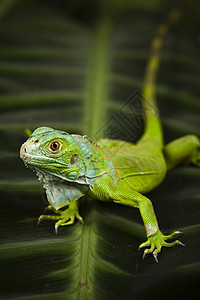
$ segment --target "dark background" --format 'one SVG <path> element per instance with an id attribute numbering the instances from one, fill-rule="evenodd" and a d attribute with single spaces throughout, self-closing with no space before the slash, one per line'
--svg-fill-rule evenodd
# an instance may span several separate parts
<path id="1" fill-rule="evenodd" d="M 86 222 L 84 226 L 77 222 L 72 226 L 59 228 L 59 235 L 55 236 L 53 222 L 44 222 L 37 226 L 37 219 L 47 204 L 42 188 L 34 174 L 25 168 L 19 157 L 19 147 L 27 138 L 26 129 L 33 130 L 39 126 L 48 126 L 74 133 L 85 134 L 97 138 L 103 136 L 134 141 L 141 135 L 143 127 L 143 112 L 141 108 L 142 90 L 145 67 L 148 60 L 151 41 L 159 24 L 163 21 L 170 10 L 183 2 L 162 0 L 146 1 L 129 0 L 79 1 L 15 1 L 1 1 L 0 10 L 0 177 L 0 299 L 119 299 L 198 299 L 200 267 L 199 256 L 199 230 L 200 170 L 192 166 L 182 166 L 170 172 L 163 183 L 148 195 L 154 205 L 161 229 L 166 235 L 177 229 L 185 232 L 181 240 L 186 246 L 163 249 L 157 265 L 150 255 L 142 261 L 142 252 L 137 251 L 138 245 L 146 240 L 144 228 L 138 210 L 123 206 L 84 199 L 80 201 L 81 214 Z M 174 24 L 165 38 L 156 88 L 159 108 L 166 142 L 183 135 L 192 133 L 199 135 L 200 122 L 199 47 L 200 41 L 199 28 L 200 10 L 198 1 L 194 2 L 186 8 L 178 21 Z"/>

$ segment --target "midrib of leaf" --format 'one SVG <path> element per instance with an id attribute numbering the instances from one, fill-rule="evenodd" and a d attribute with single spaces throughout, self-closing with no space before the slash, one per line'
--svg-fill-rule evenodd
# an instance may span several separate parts
<path id="1" fill-rule="evenodd" d="M 95 274 L 96 269 L 100 269 L 108 274 L 112 274 L 124 276 L 130 276 L 130 274 L 125 272 L 117 266 L 112 263 L 108 261 L 103 259 L 98 253 L 98 239 L 99 235 L 98 224 L 100 219 L 106 221 L 108 220 L 103 215 L 99 213 L 95 205 L 94 206 L 87 218 L 87 223 L 82 226 L 79 226 L 79 237 L 76 242 L 78 251 L 76 255 L 74 255 L 73 260 L 71 264 L 72 268 L 74 267 L 73 277 L 71 281 L 72 282 L 71 291 L 66 290 L 66 295 L 68 298 L 70 294 L 70 300 L 92 300 L 96 299 L 97 295 L 97 289 L 98 283 L 94 280 L 96 279 Z M 140 236 L 143 231 L 143 227 L 135 223 L 133 227 L 137 227 L 136 233 Z M 114 223 L 114 227 L 120 227 L 121 222 L 119 222 L 119 218 L 112 217 L 111 219 Z M 126 232 L 130 229 L 130 222 L 126 220 L 123 224 Z M 65 296 L 65 290 L 63 294 Z"/>
<path id="2" fill-rule="evenodd" d="M 91 282 L 91 278 L 93 278 L 93 270 L 91 267 L 93 261 L 92 252 L 92 245 L 93 247 L 95 241 L 94 230 L 95 222 L 93 221 L 89 226 L 85 225 L 86 226 L 82 226 L 82 230 L 81 235 L 79 253 L 79 273 L 77 280 L 77 284 L 78 288 L 75 296 L 74 299 L 81 299 L 79 300 L 86 299 L 91 299 L 92 289 L 93 285 Z"/>
<path id="3" fill-rule="evenodd" d="M 85 111 L 84 118 L 85 124 L 84 128 L 86 133 L 90 136 L 97 132 L 103 123 L 106 116 L 105 106 L 108 99 L 107 94 L 107 85 L 109 53 L 109 45 L 111 29 L 111 19 L 102 17 L 97 23 L 94 29 L 92 37 L 91 64 L 87 88 L 88 93 L 87 94 L 85 104 Z M 79 263 L 79 270 L 76 282 L 77 289 L 75 294 L 73 295 L 73 299 L 93 299 L 93 288 L 94 284 L 90 281 L 94 278 L 94 267 L 95 265 L 93 253 L 96 245 L 96 241 L 94 229 L 96 223 L 94 219 L 95 210 L 93 210 L 90 216 L 90 224 L 82 227 L 80 242 L 79 255 L 78 259 Z"/>
<path id="4" fill-rule="evenodd" d="M 84 125 L 85 132 L 90 136 L 97 132 L 105 119 L 106 116 L 105 105 L 108 99 L 108 91 L 107 86 L 108 82 L 107 80 L 108 76 L 109 60 L 109 50 L 111 31 L 111 21 L 109 17 L 102 17 L 94 28 L 92 37 L 91 60 L 91 66 L 89 72 L 89 76 L 88 83 L 86 87 L 87 93 L 85 104 L 84 122 L 85 126 Z"/>
<path id="5" fill-rule="evenodd" d="M 94 253 L 97 247 L 97 241 L 95 233 L 96 221 L 96 212 L 95 207 L 88 216 L 86 224 L 78 226 L 78 239 L 76 240 L 76 244 L 75 249 L 77 250 L 71 261 L 72 274 L 71 283 L 71 288 L 63 291 L 63 296 L 70 297 L 71 300 L 83 300 L 81 299 L 89 300 L 93 300 L 94 274 L 95 264 Z"/>

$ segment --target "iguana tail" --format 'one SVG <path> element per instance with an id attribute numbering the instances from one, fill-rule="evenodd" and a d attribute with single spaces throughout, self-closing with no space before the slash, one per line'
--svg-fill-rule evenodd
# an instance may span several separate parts
<path id="1" fill-rule="evenodd" d="M 157 109 L 155 91 L 155 84 L 157 76 L 159 66 L 160 62 L 160 57 L 161 49 L 163 44 L 164 38 L 170 27 L 172 23 L 174 23 L 180 16 L 185 5 L 182 5 L 172 10 L 158 28 L 155 36 L 152 42 L 151 47 L 150 57 L 147 65 L 144 79 L 143 96 L 143 106 L 145 114 L 145 130 L 141 140 L 143 140 L 149 137 L 155 138 L 158 143 L 159 141 L 160 147 L 163 147 L 163 136 L 162 129 L 159 116 L 159 113 Z"/>

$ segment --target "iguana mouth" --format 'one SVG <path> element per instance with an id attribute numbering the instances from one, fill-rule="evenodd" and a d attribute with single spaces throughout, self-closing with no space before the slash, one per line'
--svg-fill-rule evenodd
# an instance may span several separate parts
<path id="1" fill-rule="evenodd" d="M 42 168 L 46 168 L 48 166 L 49 169 L 49 166 L 54 165 L 55 167 L 55 162 L 54 160 L 47 157 L 40 156 L 36 156 L 31 154 L 27 154 L 27 153 L 19 156 L 21 157 L 21 158 L 24 162 L 25 166 L 29 167 L 30 168 L 38 167 Z"/>

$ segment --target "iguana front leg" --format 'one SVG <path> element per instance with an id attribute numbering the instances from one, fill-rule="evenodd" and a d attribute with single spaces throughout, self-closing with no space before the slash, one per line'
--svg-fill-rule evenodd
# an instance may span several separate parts
<path id="1" fill-rule="evenodd" d="M 157 256 L 161 251 L 162 246 L 169 247 L 176 245 L 180 245 L 185 246 L 179 240 L 175 240 L 175 241 L 171 243 L 167 243 L 166 240 L 174 238 L 182 233 L 180 231 L 176 231 L 169 235 L 163 235 L 159 228 L 156 216 L 151 202 L 148 198 L 137 192 L 133 190 L 119 189 L 117 187 L 112 190 L 113 200 L 114 202 L 129 206 L 135 207 L 139 208 L 141 216 L 143 220 L 146 231 L 147 241 L 139 246 L 139 249 L 150 246 L 149 249 L 144 250 L 143 260 L 147 254 L 152 253 L 156 262 L 158 263 L 158 259 Z"/>
<path id="2" fill-rule="evenodd" d="M 57 222 L 55 224 L 55 229 L 56 235 L 58 232 L 58 227 L 61 226 L 70 225 L 74 223 L 75 219 L 76 218 L 80 220 L 82 224 L 83 223 L 84 223 L 83 219 L 80 215 L 78 209 L 78 201 L 75 201 L 69 204 L 67 209 L 63 211 L 54 209 L 52 206 L 48 206 L 47 208 L 48 210 L 52 210 L 54 213 L 58 214 L 57 216 L 51 215 L 41 215 L 38 219 L 38 224 L 43 220 L 57 220 Z"/>
<path id="3" fill-rule="evenodd" d="M 171 243 L 167 243 L 166 240 L 174 238 L 182 233 L 180 231 L 176 231 L 169 235 L 163 235 L 159 228 L 156 216 L 151 201 L 146 197 L 132 189 L 127 189 L 117 186 L 105 186 L 98 185 L 95 190 L 95 193 L 102 194 L 101 190 L 103 189 L 104 193 L 106 193 L 107 197 L 113 200 L 114 202 L 128 206 L 139 208 L 141 216 L 143 220 L 146 231 L 147 241 L 143 243 L 139 246 L 139 249 L 146 247 L 151 247 L 145 250 L 144 249 L 143 260 L 147 254 L 152 253 L 156 262 L 158 262 L 157 254 L 161 251 L 162 246 L 169 247 L 176 245 L 180 245 L 185 246 L 179 240 L 175 240 L 175 241 Z"/>

